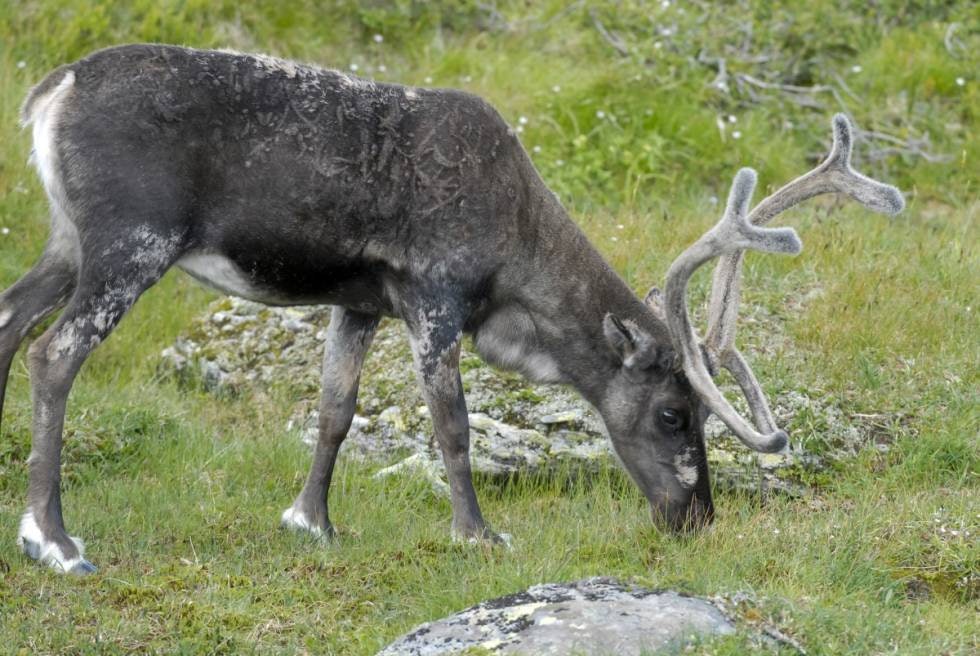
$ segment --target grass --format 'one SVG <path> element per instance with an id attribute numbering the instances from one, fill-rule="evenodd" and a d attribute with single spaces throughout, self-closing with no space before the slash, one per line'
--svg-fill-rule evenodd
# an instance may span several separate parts
<path id="1" fill-rule="evenodd" d="M 581 5 L 501 1 L 494 12 L 471 2 L 149 2 L 34 2 L 0 2 L 0 228 L 0 288 L 9 285 L 31 265 L 46 237 L 44 193 L 26 162 L 28 134 L 17 130 L 17 108 L 28 88 L 54 66 L 111 43 L 149 40 L 272 52 L 402 82 L 463 87 L 489 98 L 517 127 L 541 171 L 595 243 L 639 293 L 659 280 L 672 258 L 714 221 L 732 175 L 742 164 L 759 168 L 761 187 L 770 189 L 805 169 L 829 143 L 829 115 L 844 108 L 862 128 L 920 144 L 930 159 L 875 139 L 858 143 L 858 167 L 909 192 L 907 212 L 891 220 L 828 201 L 792 213 L 806 247 L 800 258 L 748 257 L 746 301 L 779 310 L 801 279 L 821 292 L 782 324 L 795 349 L 752 360 L 768 387 L 831 394 L 846 411 L 894 417 L 884 436 L 887 452 L 870 445 L 805 499 L 770 498 L 720 491 L 715 528 L 692 538 L 661 534 L 651 527 L 640 494 L 622 473 L 477 482 L 484 510 L 498 528 L 516 535 L 514 552 L 456 547 L 448 541 L 449 506 L 413 479 L 374 481 L 365 465 L 343 464 L 337 474 L 330 506 L 341 536 L 329 547 L 278 531 L 276 518 L 300 488 L 309 460 L 305 447 L 282 430 L 292 404 L 286 391 L 221 400 L 179 386 L 156 373 L 158 355 L 214 296 L 175 272 L 151 290 L 87 364 L 72 392 L 67 423 L 63 497 L 70 532 L 83 536 L 101 573 L 83 580 L 56 576 L 21 557 L 13 541 L 25 494 L 31 411 L 24 357 L 15 360 L 0 443 L 0 642 L 12 653 L 371 653 L 417 624 L 538 582 L 613 575 L 696 594 L 737 596 L 741 623 L 773 623 L 813 653 L 969 654 L 977 652 L 980 509 L 977 495 L 980 359 L 977 162 L 977 11 L 968 2 L 883 2 L 841 10 L 836 2 L 648 5 L 634 0 L 592 3 L 595 18 L 623 42 L 629 55 L 618 56 Z M 798 94 L 754 87 L 738 74 L 773 84 L 832 85 L 839 93 Z M 736 637 L 699 646 L 704 653 L 741 654 L 751 645 Z M 719 57 L 726 59 L 727 91 L 717 87 Z"/>

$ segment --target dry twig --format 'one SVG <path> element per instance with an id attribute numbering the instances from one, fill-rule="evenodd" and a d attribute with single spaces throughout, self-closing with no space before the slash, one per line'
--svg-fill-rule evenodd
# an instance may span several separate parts
<path id="1" fill-rule="evenodd" d="M 629 50 L 626 44 L 619 35 L 614 32 L 609 31 L 603 24 L 596 13 L 595 9 L 590 9 L 589 14 L 594 26 L 607 43 L 609 43 L 621 56 L 626 57 L 629 55 Z"/>

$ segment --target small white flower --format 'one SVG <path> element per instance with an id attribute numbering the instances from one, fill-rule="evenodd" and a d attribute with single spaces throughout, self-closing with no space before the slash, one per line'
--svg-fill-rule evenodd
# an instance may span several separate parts
<path id="1" fill-rule="evenodd" d="M 534 154 L 539 154 L 541 151 L 541 147 L 537 145 L 536 145 L 532 148 L 532 152 L 536 153 Z"/>
<path id="2" fill-rule="evenodd" d="M 727 119 L 729 123 L 736 123 L 737 121 L 737 117 L 733 115 L 728 115 Z"/>
<path id="3" fill-rule="evenodd" d="M 624 224 L 617 224 L 617 229 L 622 230 L 625 228 Z"/>
<path id="4" fill-rule="evenodd" d="M 470 83 L 472 80 L 472 76 L 468 75 L 467 75 L 463 77 L 462 80 L 465 83 Z"/>
<path id="5" fill-rule="evenodd" d="M 433 78 L 430 76 L 426 76 L 424 79 L 424 83 L 426 84 L 430 84 L 433 82 Z"/>
<path id="6" fill-rule="evenodd" d="M 741 131 L 736 130 L 734 132 L 733 130 L 732 135 L 731 135 L 733 139 L 740 139 L 742 135 Z"/>
<path id="7" fill-rule="evenodd" d="M 958 86 L 965 86 L 966 82 L 965 78 L 961 77 L 957 77 L 955 81 Z M 23 62 L 19 62 L 17 67 L 22 67 Z"/>
<path id="8" fill-rule="evenodd" d="M 600 120 L 605 118 L 606 114 L 603 110 L 598 110 L 595 115 Z"/>
<path id="9" fill-rule="evenodd" d="M 522 125 L 518 125 L 515 131 L 520 134 L 524 132 L 524 128 Z"/>
<path id="10" fill-rule="evenodd" d="M 26 62 L 22 60 L 20 61 L 18 61 L 16 65 L 18 69 L 22 69 L 26 67 Z"/>
<path id="11" fill-rule="evenodd" d="M 2 233 L 4 235 L 8 235 L 10 232 L 9 228 L 5 227 L 1 228 L 0 229 L 0 233 Z"/>
<path id="12" fill-rule="evenodd" d="M 555 93 L 559 93 L 561 90 L 561 86 L 556 84 L 552 87 L 552 91 Z"/>
<path id="13" fill-rule="evenodd" d="M 355 72 L 359 70 L 359 66 L 355 63 L 351 63 L 348 68 L 352 71 Z"/>
<path id="14" fill-rule="evenodd" d="M 655 49 L 661 49 L 663 45 L 662 42 L 658 41 L 657 41 L 653 43 Z"/>
<path id="15" fill-rule="evenodd" d="M 861 66 L 859 65 L 855 65 L 851 67 L 851 72 L 856 74 L 861 72 L 863 70 Z"/>
<path id="16" fill-rule="evenodd" d="M 560 166 L 559 167 L 563 166 L 565 162 L 561 159 L 559 159 L 555 161 L 556 166 Z"/>
<path id="17" fill-rule="evenodd" d="M 520 116 L 518 119 L 519 124 L 524 125 L 528 124 L 528 119 L 524 116 Z"/>
<path id="18" fill-rule="evenodd" d="M 378 71 L 381 72 L 386 72 L 387 69 L 385 65 L 383 64 L 379 64 L 377 68 Z"/>
<path id="19" fill-rule="evenodd" d="M 711 195 L 708 200 L 709 204 L 714 206 L 718 204 L 719 200 L 717 196 Z"/>
<path id="20" fill-rule="evenodd" d="M 780 529 L 776 528 L 773 529 L 773 534 L 775 535 L 779 535 L 780 533 Z"/>
<path id="21" fill-rule="evenodd" d="M 614 236 L 610 238 L 612 242 L 617 242 L 619 241 L 618 237 Z"/>
<path id="22" fill-rule="evenodd" d="M 670 1 L 668 0 L 662 0 L 661 5 L 662 9 L 667 9 L 670 5 Z"/>
<path id="23" fill-rule="evenodd" d="M 665 37 L 669 37 L 673 34 L 673 30 L 669 27 L 664 27 L 659 30 L 660 35 Z"/>
<path id="24" fill-rule="evenodd" d="M 374 34 L 372 38 L 375 43 L 381 43 L 385 40 L 384 39 L 383 35 L 379 34 Z"/>

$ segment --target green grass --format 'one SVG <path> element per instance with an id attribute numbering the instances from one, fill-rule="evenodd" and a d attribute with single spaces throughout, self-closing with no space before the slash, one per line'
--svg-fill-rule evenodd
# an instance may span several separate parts
<path id="1" fill-rule="evenodd" d="M 214 296 L 174 273 L 150 291 L 84 368 L 71 396 L 66 433 L 64 502 L 69 530 L 84 537 L 100 574 L 83 580 L 56 576 L 19 555 L 13 542 L 25 494 L 30 418 L 28 379 L 23 356 L 14 363 L 0 444 L 0 649 L 17 653 L 371 653 L 418 623 L 539 582 L 609 574 L 702 595 L 741 593 L 741 622 L 770 622 L 815 653 L 969 654 L 978 650 L 980 504 L 977 493 L 980 366 L 978 189 L 976 10 L 968 3 L 886 1 L 842 10 L 832 2 L 650 5 L 632 0 L 593 3 L 596 17 L 628 46 L 623 58 L 600 36 L 585 8 L 563 11 L 564 2 L 497 2 L 498 15 L 469 2 L 316 3 L 312 2 L 78 2 L 0 1 L 0 225 L 0 287 L 8 286 L 31 265 L 46 237 L 44 193 L 26 162 L 30 138 L 17 128 L 17 109 L 28 88 L 51 68 L 103 45 L 142 40 L 265 51 L 408 83 L 462 87 L 488 97 L 515 126 L 525 116 L 523 139 L 541 171 L 601 250 L 639 293 L 658 282 L 672 258 L 715 220 L 732 175 L 743 164 L 758 168 L 761 188 L 771 188 L 806 169 L 828 145 L 830 114 L 843 109 L 863 128 L 906 139 L 930 138 L 924 148 L 941 162 L 899 151 L 871 161 L 866 153 L 892 144 L 867 140 L 857 145 L 857 166 L 908 191 L 908 210 L 891 220 L 832 202 L 814 203 L 786 218 L 799 228 L 806 247 L 799 259 L 748 256 L 746 300 L 778 310 L 801 282 L 821 292 L 782 325 L 795 348 L 782 355 L 752 358 L 767 387 L 831 394 L 847 412 L 879 413 L 897 418 L 886 433 L 888 451 L 868 447 L 805 499 L 768 498 L 722 491 L 716 501 L 720 515 L 712 530 L 690 538 L 657 533 L 636 488 L 616 469 L 585 476 L 477 481 L 485 512 L 499 529 L 515 534 L 514 552 L 457 547 L 448 540 L 449 506 L 413 479 L 374 481 L 364 465 L 341 465 L 334 484 L 331 511 L 342 535 L 329 547 L 278 531 L 277 518 L 301 486 L 309 458 L 305 448 L 282 430 L 293 402 L 285 392 L 218 400 L 156 376 L 158 354 Z M 736 84 L 737 73 L 778 84 L 835 85 L 840 95 L 812 94 L 821 107 L 802 106 L 791 94 Z M 733 638 L 700 646 L 705 653 L 742 654 L 748 644 Z M 725 57 L 730 93 L 712 87 L 719 57 Z M 693 294 L 704 296 L 706 276 L 700 276 Z"/>

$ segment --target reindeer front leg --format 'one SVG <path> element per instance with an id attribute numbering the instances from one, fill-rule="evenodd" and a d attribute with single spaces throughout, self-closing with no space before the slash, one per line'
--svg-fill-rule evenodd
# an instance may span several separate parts
<path id="1" fill-rule="evenodd" d="M 319 537 L 331 537 L 334 531 L 329 519 L 327 504 L 328 489 L 339 449 L 348 432 L 354 415 L 361 371 L 365 356 L 375 333 L 379 320 L 378 316 L 357 313 L 340 307 L 333 307 L 328 329 L 324 355 L 318 425 L 319 433 L 310 473 L 305 486 L 292 505 L 283 514 L 281 520 L 284 527 L 310 532 Z"/>
<path id="2" fill-rule="evenodd" d="M 415 316 L 407 320 L 416 372 L 432 420 L 434 431 L 444 459 L 451 494 L 452 514 L 451 534 L 455 541 L 486 540 L 498 542 L 502 539 L 492 532 L 483 518 L 473 485 L 469 453 L 469 423 L 459 368 L 460 345 L 462 334 L 462 320 L 443 304 L 422 304 Z"/>

